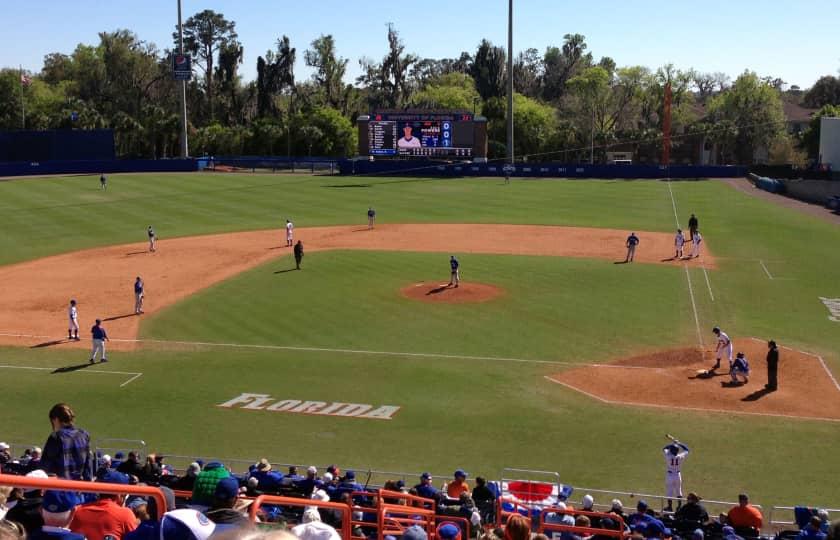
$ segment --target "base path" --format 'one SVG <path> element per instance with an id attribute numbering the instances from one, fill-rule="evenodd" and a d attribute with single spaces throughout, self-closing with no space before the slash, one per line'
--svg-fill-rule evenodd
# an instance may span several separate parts
<path id="1" fill-rule="evenodd" d="M 287 256 L 291 265 L 291 249 L 286 247 L 284 230 L 267 230 L 158 240 L 156 253 L 149 253 L 145 242 L 86 250 L 0 267 L 0 283 L 4 284 L 0 298 L 0 344 L 31 346 L 68 345 L 56 339 L 66 336 L 68 303 L 72 297 L 78 301 L 82 343 L 69 346 L 88 346 L 90 329 L 95 318 L 102 318 L 111 338 L 133 339 L 137 337 L 141 316 L 134 316 L 133 281 L 139 275 L 146 283 L 145 312 L 151 314 L 208 287 L 272 259 Z M 459 254 L 472 253 L 603 258 L 615 261 L 624 259 L 627 232 L 607 229 L 517 225 L 439 224 L 404 224 L 400 225 L 378 225 L 373 231 L 361 226 L 298 228 L 294 237 L 303 241 L 306 252 L 334 249 L 387 250 Z M 636 257 L 636 263 L 681 264 L 662 260 L 672 255 L 672 234 L 637 231 L 641 241 Z M 688 262 L 714 269 L 715 259 L 705 245 L 702 257 Z M 133 344 L 113 343 L 116 348 L 132 348 Z M 445 258 L 441 264 L 447 269 Z"/>
<path id="2" fill-rule="evenodd" d="M 784 348 L 780 349 L 779 376 L 779 389 L 772 393 L 763 389 L 767 381 L 765 356 L 767 351 L 766 342 L 744 337 L 734 341 L 738 351 L 744 352 L 752 370 L 749 383 L 742 386 L 729 386 L 728 359 L 721 360 L 722 368 L 708 374 L 702 373 L 714 365 L 714 353 L 692 349 L 669 350 L 620 360 L 607 364 L 570 369 L 547 378 L 552 381 L 606 403 L 629 406 L 649 406 L 677 410 L 697 410 L 840 421 L 840 389 L 820 358 L 810 354 Z M 639 369 L 645 369 L 645 376 L 639 377 Z"/>

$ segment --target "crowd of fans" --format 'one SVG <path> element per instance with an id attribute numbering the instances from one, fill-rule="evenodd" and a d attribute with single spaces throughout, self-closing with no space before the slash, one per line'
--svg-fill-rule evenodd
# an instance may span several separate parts
<path id="1" fill-rule="evenodd" d="M 22 456 L 14 457 L 8 444 L 0 443 L 0 472 L 36 478 L 54 477 L 126 486 L 141 485 L 157 486 L 163 494 L 166 508 L 159 508 L 156 499 L 130 495 L 94 495 L 36 489 L 16 489 L 0 486 L 0 540 L 41 539 L 80 540 L 143 540 L 266 539 L 339 540 L 343 511 L 306 504 L 280 506 L 266 503 L 259 507 L 257 526 L 249 519 L 248 508 L 260 494 L 346 504 L 354 522 L 353 537 L 370 537 L 376 533 L 374 509 L 378 503 L 402 505 L 412 496 L 428 500 L 441 522 L 434 534 L 444 540 L 463 540 L 469 535 L 487 540 L 547 540 L 546 536 L 532 533 L 539 511 L 502 504 L 502 510 L 509 512 L 504 527 L 495 528 L 499 486 L 478 476 L 471 487 L 466 471 L 460 469 L 438 489 L 430 473 L 422 473 L 417 484 L 408 487 L 403 480 L 386 481 L 381 492 L 359 482 L 354 471 L 331 466 L 322 472 L 312 465 L 301 475 L 295 466 L 282 473 L 262 458 L 243 475 L 235 475 L 221 463 L 196 460 L 181 475 L 165 462 L 164 456 L 133 452 L 96 456 L 91 449 L 89 433 L 75 426 L 75 414 L 67 404 L 57 404 L 48 412 L 53 429 L 44 446 L 26 449 Z M 765 524 L 761 510 L 751 504 L 747 494 L 739 494 L 739 503 L 726 513 L 711 517 L 697 494 L 691 492 L 675 512 L 656 513 L 641 499 L 633 512 L 626 511 L 620 500 L 612 500 L 608 510 L 601 511 L 591 495 L 584 495 L 577 510 L 563 500 L 552 501 L 544 523 L 573 526 L 577 529 L 554 534 L 562 540 L 609 540 L 619 531 L 633 540 L 657 539 L 736 540 L 759 537 Z M 840 540 L 840 521 L 830 525 L 828 513 L 818 509 L 796 508 L 796 519 L 800 530 L 775 533 L 789 540 Z M 427 531 L 415 525 L 402 532 L 404 540 L 427 540 Z"/>

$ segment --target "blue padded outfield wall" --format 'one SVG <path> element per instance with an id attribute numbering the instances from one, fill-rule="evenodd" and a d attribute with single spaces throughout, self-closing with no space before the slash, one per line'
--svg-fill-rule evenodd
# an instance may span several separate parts
<path id="1" fill-rule="evenodd" d="M 24 162 L 62 160 L 115 160 L 114 132 L 110 129 L 92 130 L 69 130 L 25 131 L 6 131 L 0 132 L 0 162 Z"/>
<path id="2" fill-rule="evenodd" d="M 543 163 L 517 163 L 511 177 L 581 178 L 626 179 L 691 178 L 719 178 L 742 177 L 747 173 L 747 168 L 738 166 L 696 166 L 676 165 L 666 166 L 630 165 L 594 165 Z M 448 163 L 410 160 L 380 161 L 356 160 L 343 160 L 339 163 L 341 175 L 414 176 L 418 177 L 431 176 L 450 177 L 473 176 L 504 176 L 503 164 L 495 163 Z"/>
<path id="3" fill-rule="evenodd" d="M 197 170 L 197 161 L 192 159 L 167 159 L 163 160 L 90 160 L 27 162 L 0 163 L 0 177 L 11 176 L 45 175 L 58 174 L 89 174 L 143 172 L 189 172 Z"/>

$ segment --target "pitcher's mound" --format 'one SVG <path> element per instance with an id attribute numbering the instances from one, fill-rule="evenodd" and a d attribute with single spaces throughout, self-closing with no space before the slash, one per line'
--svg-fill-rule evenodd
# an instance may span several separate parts
<path id="1" fill-rule="evenodd" d="M 722 360 L 722 369 L 711 370 L 714 364 L 714 354 L 696 349 L 680 349 L 661 351 L 646 355 L 622 359 L 606 364 L 585 366 L 568 370 L 547 378 L 552 381 L 607 403 L 619 405 L 640 405 L 669 409 L 700 410 L 828 420 L 840 420 L 840 387 L 819 356 L 784 348 L 780 348 L 779 385 L 777 391 L 768 391 L 763 387 L 767 381 L 765 356 L 767 351 L 766 342 L 747 337 L 734 340 L 736 350 L 745 352 L 752 371 L 748 385 L 729 385 L 728 360 Z"/>
<path id="2" fill-rule="evenodd" d="M 403 287 L 400 292 L 404 296 L 410 299 L 434 303 L 477 303 L 489 301 L 503 294 L 503 289 L 489 284 L 473 283 L 461 283 L 458 287 L 450 286 L 445 282 L 420 282 Z"/>

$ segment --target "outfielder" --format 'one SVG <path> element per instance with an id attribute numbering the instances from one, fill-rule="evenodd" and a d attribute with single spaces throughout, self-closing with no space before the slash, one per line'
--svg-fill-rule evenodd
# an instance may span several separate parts
<path id="1" fill-rule="evenodd" d="M 144 284 L 140 276 L 137 276 L 136 280 L 134 284 L 135 306 L 135 314 L 140 314 L 144 313 L 143 309 L 144 289 Z"/>
<path id="2" fill-rule="evenodd" d="M 293 247 L 293 240 L 294 226 L 291 221 L 287 219 L 286 222 L 286 247 Z"/>
<path id="3" fill-rule="evenodd" d="M 700 254 L 700 248 L 702 241 L 702 236 L 699 231 L 695 231 L 692 236 L 692 258 L 697 258 Z"/>
<path id="4" fill-rule="evenodd" d="M 677 229 L 677 232 L 675 238 L 675 258 L 679 259 L 683 257 L 683 248 L 685 243 L 685 239 L 683 233 L 681 229 Z"/>
<path id="5" fill-rule="evenodd" d="M 149 251 L 151 252 L 155 252 L 156 235 L 154 231 L 152 226 L 150 225 L 147 230 L 147 233 L 149 241 Z"/>
<path id="6" fill-rule="evenodd" d="M 716 364 L 713 369 L 720 369 L 720 360 L 725 355 L 729 362 L 731 368 L 733 362 L 732 353 L 732 342 L 728 335 L 718 327 L 713 327 L 713 333 L 717 336 L 716 351 L 715 349 L 716 357 Z"/>
<path id="7" fill-rule="evenodd" d="M 736 354 L 736 359 L 731 363 L 730 372 L 732 383 L 739 383 L 738 376 L 740 374 L 743 378 L 743 384 L 747 384 L 749 381 L 750 370 L 748 361 L 742 351 Z"/>
<path id="8" fill-rule="evenodd" d="M 94 364 L 97 353 L 101 354 L 100 355 L 101 362 L 107 362 L 106 354 L 105 341 L 109 340 L 107 333 L 101 325 L 101 319 L 96 318 L 95 324 L 91 329 L 93 346 L 89 363 Z"/>
<path id="9" fill-rule="evenodd" d="M 78 341 L 80 339 L 78 335 L 79 331 L 78 315 L 75 298 L 70 300 L 70 305 L 68 309 L 68 340 L 74 340 Z"/>
<path id="10" fill-rule="evenodd" d="M 672 442 L 664 447 L 663 450 L 666 466 L 666 496 L 668 500 L 665 511 L 672 512 L 672 497 L 678 498 L 678 505 L 682 505 L 682 488 L 681 467 L 689 453 L 689 448 L 684 444 L 669 435 L 667 436 Z"/>
<path id="11" fill-rule="evenodd" d="M 448 286 L 453 286 L 453 283 L 455 288 L 458 288 L 460 281 L 459 263 L 453 254 L 450 259 L 451 274 L 450 281 Z"/>
<path id="12" fill-rule="evenodd" d="M 100 185 L 102 190 L 106 190 L 107 188 L 107 178 L 103 172 L 100 176 Z"/>

